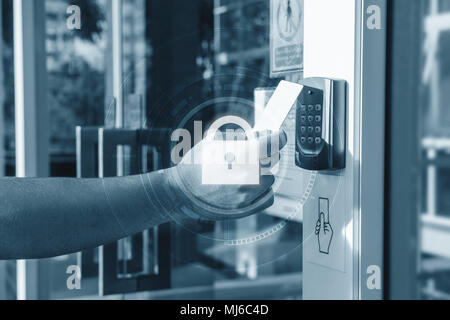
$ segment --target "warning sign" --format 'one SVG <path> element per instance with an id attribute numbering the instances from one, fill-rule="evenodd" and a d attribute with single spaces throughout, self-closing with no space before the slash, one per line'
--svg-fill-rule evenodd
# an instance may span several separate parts
<path id="1" fill-rule="evenodd" d="M 270 24 L 271 28 L 271 77 L 280 77 L 290 73 L 303 71 L 303 0 L 271 0 L 270 16 L 271 22 Z"/>

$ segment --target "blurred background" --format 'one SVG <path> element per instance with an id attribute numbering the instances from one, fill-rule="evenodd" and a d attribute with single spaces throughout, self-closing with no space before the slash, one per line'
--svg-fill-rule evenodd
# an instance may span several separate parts
<path id="1" fill-rule="evenodd" d="M 197 106 L 205 97 L 232 96 L 252 101 L 255 87 L 272 87 L 277 82 L 269 78 L 269 0 L 122 0 L 115 2 L 108 0 L 32 0 L 38 8 L 33 21 L 41 21 L 28 38 L 45 43 L 39 68 L 33 71 L 45 84 L 38 93 L 48 106 L 49 176 L 56 177 L 96 176 L 95 161 L 86 156 L 89 145 L 95 146 L 96 127 L 119 128 L 127 132 L 137 129 L 170 130 L 182 124 L 189 128 L 194 117 L 181 107 L 187 103 Z M 36 272 L 27 275 L 27 285 L 32 298 L 55 299 L 95 299 L 101 297 L 119 299 L 302 299 L 302 222 L 289 220 L 266 213 L 238 223 L 204 223 L 185 227 L 175 223 L 148 231 L 120 242 L 87 252 L 34 262 Z M 415 114 L 417 134 L 411 138 L 418 149 L 416 162 L 419 167 L 411 170 L 417 178 L 418 197 L 410 197 L 415 209 L 400 213 L 418 221 L 410 231 L 416 241 L 413 250 L 405 253 L 416 262 L 408 288 L 410 297 L 425 299 L 450 299 L 450 0 L 417 0 L 411 16 L 402 17 L 418 27 L 403 35 L 417 46 L 415 63 L 402 67 L 415 69 L 419 75 L 412 93 L 417 103 L 411 106 L 410 112 Z M 13 0 L 0 0 L 0 176 L 16 176 L 15 114 L 14 21 Z M 0 299 L 16 299 L 20 290 L 21 266 L 14 261 L 0 262 Z M 163 149 L 157 144 L 149 146 L 144 155 L 140 154 L 138 170 L 152 170 L 168 166 Z M 281 224 L 284 229 L 270 237 L 246 246 L 218 246 L 216 239 L 230 239 L 250 234 L 261 234 Z M 67 268 L 72 265 L 82 265 L 82 290 L 67 290 Z M 69 5 L 79 5 L 82 16 L 82 29 L 73 31 L 66 27 Z M 252 122 L 251 108 L 241 107 L 234 111 Z M 206 108 L 199 111 L 203 120 L 208 121 L 218 112 Z M 125 160 L 132 163 L 137 155 L 130 154 Z"/>

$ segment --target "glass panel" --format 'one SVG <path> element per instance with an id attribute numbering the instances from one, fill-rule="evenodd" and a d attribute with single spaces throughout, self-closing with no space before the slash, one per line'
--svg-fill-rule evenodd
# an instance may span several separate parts
<path id="1" fill-rule="evenodd" d="M 51 177 L 76 177 L 76 150 L 75 127 L 101 126 L 104 122 L 104 108 L 106 99 L 105 56 L 107 37 L 107 28 L 105 10 L 106 0 L 73 1 L 61 0 L 45 0 L 46 16 L 46 40 L 48 83 L 48 103 L 50 111 L 50 139 Z M 71 298 L 79 296 L 85 296 L 96 295 L 98 291 L 98 279 L 90 276 L 97 273 L 95 261 L 99 258 L 95 249 L 85 254 L 84 259 L 92 258 L 92 264 L 85 263 L 87 269 L 83 271 L 83 280 L 81 290 L 70 290 L 67 282 L 69 277 L 75 273 L 69 268 L 78 264 L 77 254 L 50 259 L 46 262 L 49 269 L 49 295 L 51 299 Z M 80 30 L 76 25 L 76 21 L 70 18 L 77 12 L 69 9 L 72 5 L 80 7 L 80 17 L 81 21 Z"/>
<path id="2" fill-rule="evenodd" d="M 426 11 L 424 15 L 424 24 L 425 28 L 424 37 L 423 76 L 424 90 L 420 90 L 423 105 L 420 125 L 423 127 L 423 156 L 426 163 L 423 168 L 423 190 L 421 236 L 422 243 L 421 266 L 421 297 L 427 299 L 450 299 L 450 236 L 450 104 L 450 47 L 450 0 L 430 1 L 425 1 Z"/>
<path id="3" fill-rule="evenodd" d="M 2 1 L 1 16 L 2 25 L 0 27 L 3 40 L 0 51 L 2 59 L 0 74 L 1 78 L 0 89 L 0 100 L 1 108 L 0 119 L 2 122 L 0 135 L 1 139 L 0 145 L 1 151 L 1 157 L 0 161 L 1 167 L 0 175 L 15 176 L 15 140 L 14 101 L 14 65 L 13 42 L 13 31 L 12 0 Z"/>
<path id="4" fill-rule="evenodd" d="M 0 4 L 0 100 L 0 177 L 7 176 L 15 176 L 15 144 L 14 89 L 14 76 L 13 23 L 12 0 L 3 0 Z M 16 299 L 16 261 L 0 261 L 0 300 L 5 299 Z"/>
<path id="5" fill-rule="evenodd" d="M 126 130 L 146 127 L 151 130 L 186 128 L 202 136 L 213 120 L 227 113 L 240 116 L 252 124 L 254 120 L 254 89 L 260 87 L 273 87 L 279 80 L 269 79 L 269 0 L 213 1 L 209 0 L 179 1 L 122 0 L 122 32 L 121 36 L 123 89 Z M 166 274 L 158 255 L 160 248 L 170 247 L 171 265 L 171 289 L 197 287 L 184 298 L 231 299 L 301 299 L 302 223 L 265 212 L 256 215 L 236 221 L 210 222 L 194 218 L 186 222 L 175 221 L 171 227 L 171 242 L 157 244 L 157 239 L 165 239 L 157 229 L 120 241 L 113 255 L 119 258 L 111 264 L 117 272 L 115 280 L 132 280 L 142 274 L 153 276 Z M 46 38 L 48 85 L 48 103 L 50 111 L 51 173 L 52 177 L 76 177 L 76 160 L 75 127 L 101 126 L 114 114 L 112 50 L 112 33 L 111 0 L 46 0 Z M 79 255 L 69 255 L 41 261 L 48 272 L 49 299 L 98 298 L 99 277 L 98 272 L 100 253 L 96 248 Z M 167 156 L 170 146 L 160 145 L 138 154 L 144 159 L 141 172 L 172 166 Z M 164 292 L 140 293 L 131 297 L 161 299 L 180 298 L 180 290 L 170 290 Z M 6 121 L 6 150 L 14 151 L 12 121 Z M 81 289 L 77 291 L 73 286 L 80 258 L 83 262 Z M 5 94 L 5 119 L 13 119 L 11 96 Z M 125 146 L 123 160 L 126 168 L 134 160 L 129 148 Z M 6 49 L 2 51 L 5 68 L 12 66 L 12 55 Z M 69 6 L 78 6 L 82 24 L 76 28 L 76 7 Z M 11 91 L 12 83 L 5 83 L 5 92 Z M 204 121 L 201 128 L 195 127 L 195 121 Z M 14 274 L 10 272 L 8 278 L 15 282 Z M 133 172 L 125 168 L 124 174 Z M 138 282 L 124 281 L 132 285 Z"/>
<path id="6" fill-rule="evenodd" d="M 75 176 L 75 126 L 95 126 L 102 125 L 104 121 L 105 81 L 105 58 L 104 54 L 106 41 L 105 18 L 105 0 L 85 1 L 74 1 L 69 3 L 64 0 L 46 0 L 46 22 L 47 38 L 46 43 L 48 79 L 48 100 L 50 112 L 50 134 L 51 172 L 51 176 Z M 80 14 L 82 25 L 80 30 L 69 28 L 70 16 L 67 12 L 70 5 L 78 5 L 80 9 Z"/>
<path id="7" fill-rule="evenodd" d="M 151 47 L 146 41 L 146 32 L 147 28 L 146 17 L 146 0 L 124 0 L 122 3 L 122 22 L 123 74 L 124 82 L 123 86 L 124 94 L 124 105 L 125 127 L 138 129 L 143 127 L 145 123 L 143 111 L 146 104 L 146 92 L 148 84 L 147 73 L 151 59 Z"/>
<path id="8" fill-rule="evenodd" d="M 123 67 L 125 117 L 133 118 L 125 123 L 127 127 L 136 127 L 136 110 L 147 110 L 146 126 L 150 129 L 167 128 L 171 129 L 186 128 L 194 135 L 194 121 L 203 121 L 199 130 L 202 135 L 212 120 L 226 114 L 234 114 L 242 117 L 252 123 L 254 119 L 254 89 L 260 87 L 273 87 L 279 80 L 269 80 L 269 0 L 235 1 L 213 1 L 205 0 L 191 1 L 188 5 L 181 1 L 160 2 L 156 1 L 124 0 L 122 13 L 124 62 Z M 188 298 L 225 299 L 231 298 L 301 299 L 302 227 L 301 222 L 289 221 L 263 211 L 255 216 L 239 220 L 214 223 L 195 219 L 172 223 L 171 255 L 172 259 L 172 289 L 163 293 L 146 293 L 141 296 L 156 299 Z M 175 289 L 197 287 L 184 296 Z M 235 100 L 221 102 L 224 97 Z M 163 161 L 163 168 L 172 165 Z"/>
<path id="9" fill-rule="evenodd" d="M 173 226 L 173 287 L 200 287 L 209 288 L 196 293 L 190 293 L 189 298 L 238 299 L 301 299 L 301 275 L 302 253 L 300 242 L 302 238 L 302 223 L 291 221 L 287 222 L 282 218 L 262 212 L 254 216 L 243 219 L 216 223 L 204 221 L 194 221 Z M 255 87 L 271 87 L 280 80 L 269 80 L 269 0 L 261 1 L 215 1 L 214 12 L 215 36 L 201 39 L 203 43 L 215 43 L 212 52 L 204 50 L 199 62 L 215 61 L 213 70 L 204 73 L 202 82 L 208 86 L 214 86 L 215 108 L 215 119 L 224 114 L 237 114 L 250 122 L 254 121 L 253 101 Z M 219 98 L 230 96 L 248 101 L 249 105 L 241 104 L 237 101 L 233 104 L 220 105 Z M 207 101 L 211 94 L 207 89 L 199 93 L 199 101 Z M 182 298 L 177 295 L 163 298 Z M 197 114 L 198 119 L 190 119 L 186 121 L 203 119 Z M 209 117 L 204 114 L 204 119 Z"/>

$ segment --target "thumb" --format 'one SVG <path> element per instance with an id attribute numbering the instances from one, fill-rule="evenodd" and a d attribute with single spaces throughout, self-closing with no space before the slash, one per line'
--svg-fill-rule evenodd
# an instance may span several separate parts
<path id="1" fill-rule="evenodd" d="M 287 143 L 287 136 L 286 131 L 283 130 L 275 132 L 258 132 L 258 138 L 260 153 L 260 159 L 270 158 L 276 155 L 284 148 Z"/>

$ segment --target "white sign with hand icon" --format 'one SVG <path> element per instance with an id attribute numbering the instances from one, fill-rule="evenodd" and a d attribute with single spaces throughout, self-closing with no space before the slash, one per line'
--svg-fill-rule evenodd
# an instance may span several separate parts
<path id="1" fill-rule="evenodd" d="M 342 272 L 346 272 L 345 254 L 346 236 L 345 212 L 339 212 L 333 211 L 333 203 L 330 198 L 320 197 L 314 201 L 310 201 L 306 203 L 303 209 L 305 213 L 303 222 L 305 230 L 308 230 L 308 239 L 304 246 L 304 261 Z M 319 180 L 316 187 L 321 187 L 324 182 Z"/>
<path id="2" fill-rule="evenodd" d="M 333 230 L 329 218 L 329 203 L 328 199 L 320 198 L 319 201 L 319 218 L 317 222 L 316 227 L 315 233 L 318 238 L 319 252 L 323 254 L 330 254 L 330 247 L 332 242 L 333 236 Z"/>

